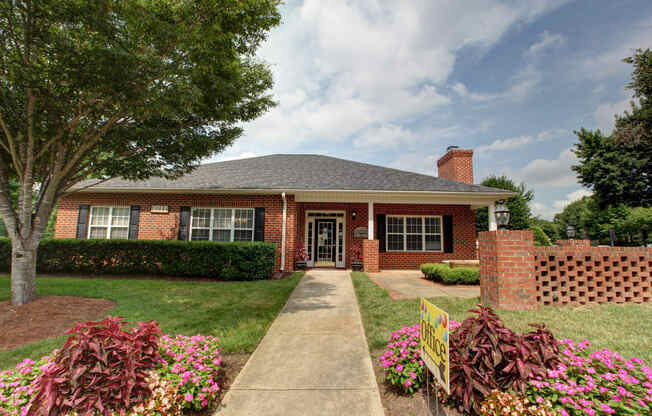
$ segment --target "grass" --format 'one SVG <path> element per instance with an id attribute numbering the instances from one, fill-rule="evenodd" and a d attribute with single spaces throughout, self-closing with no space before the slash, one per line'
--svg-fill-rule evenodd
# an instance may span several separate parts
<path id="1" fill-rule="evenodd" d="M 232 282 L 193 282 L 150 280 L 121 280 L 66 278 L 37 278 L 37 296 L 72 296 L 109 299 L 116 302 L 116 306 L 110 313 L 115 316 L 120 316 L 131 322 L 155 320 L 160 324 L 164 333 L 191 335 L 199 334 L 219 336 L 224 353 L 248 353 L 254 350 L 298 283 L 302 273 L 296 273 L 286 279 L 278 281 Z M 33 343 L 7 351 L 0 351 L 0 369 L 11 367 L 26 357 L 35 358 L 48 354 L 52 350 L 62 345 L 65 340 L 64 336 Z M 0 276 L 0 301 L 10 300 L 10 280 L 8 276 Z"/>
<path id="2" fill-rule="evenodd" d="M 496 311 L 507 327 L 519 332 L 528 331 L 528 323 L 545 323 L 553 332 L 558 339 L 568 338 L 580 341 L 587 339 L 597 348 L 608 348 L 618 352 L 627 357 L 637 356 L 647 363 L 652 365 L 652 308 L 651 304 L 635 304 L 621 305 L 608 304 L 592 306 L 572 307 L 542 307 L 535 311 L 512 311 L 500 310 Z M 386 291 L 378 286 L 364 273 L 353 273 L 352 277 L 359 303 L 369 345 L 371 350 L 385 348 L 390 332 L 405 326 L 418 323 L 419 299 L 393 300 Z M 428 299 L 449 313 L 452 319 L 460 321 L 469 316 L 468 310 L 479 304 L 479 298 L 467 299 L 447 297 L 437 297 Z"/>

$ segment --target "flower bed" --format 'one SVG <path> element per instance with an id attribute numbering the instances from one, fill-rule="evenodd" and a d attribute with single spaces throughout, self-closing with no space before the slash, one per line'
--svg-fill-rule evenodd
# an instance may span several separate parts
<path id="1" fill-rule="evenodd" d="M 606 349 L 590 351 L 590 342 L 586 341 L 577 343 L 568 339 L 559 342 L 565 347 L 562 352 L 560 364 L 554 369 L 549 371 L 545 377 L 532 377 L 528 391 L 529 398 L 539 403 L 549 399 L 557 411 L 563 416 L 588 416 L 617 414 L 638 415 L 648 415 L 652 413 L 652 370 L 636 357 L 627 360 L 619 354 Z"/>
<path id="2" fill-rule="evenodd" d="M 592 351 L 587 341 L 577 343 L 569 339 L 558 341 L 542 326 L 536 326 L 536 331 L 525 334 L 515 334 L 498 339 L 498 347 L 488 349 L 506 357 L 514 356 L 513 361 L 522 377 L 509 384 L 519 386 L 518 392 L 511 391 L 514 387 L 503 387 L 503 391 L 490 387 L 487 368 L 475 375 L 474 366 L 486 356 L 472 362 L 466 354 L 451 353 L 451 392 L 455 389 L 466 391 L 476 390 L 482 403 L 472 408 L 455 396 L 442 395 L 441 399 L 468 414 L 495 415 L 549 415 L 554 413 L 563 416 L 647 415 L 652 414 L 652 369 L 636 357 L 627 360 L 619 354 L 606 349 Z M 426 376 L 419 345 L 420 327 L 416 325 L 393 332 L 390 336 L 387 348 L 379 358 L 382 365 L 387 382 L 404 393 L 412 394 L 422 386 Z M 450 321 L 451 348 L 462 341 L 470 343 L 469 331 L 457 331 L 459 323 Z M 505 380 L 511 358 L 505 363 L 494 354 L 492 359 L 484 363 L 496 362 L 496 380 L 501 385 Z M 462 368 L 474 375 L 473 387 L 469 388 L 464 377 L 453 378 L 453 368 Z M 483 325 L 501 328 L 501 324 L 493 319 L 482 318 Z M 467 330 L 478 325 L 478 317 L 472 317 L 473 325 L 467 320 L 461 324 Z M 547 344 L 553 347 L 536 351 L 539 345 Z M 501 409 L 503 405 L 513 410 L 505 414 Z M 537 369 L 534 358 L 539 355 Z M 483 379 L 488 386 L 481 386 Z M 515 345 L 522 351 L 515 351 Z M 460 385 L 454 385 L 456 379 Z M 548 369 L 541 373 L 541 368 Z M 456 339 L 463 336 L 464 340 Z"/>
<path id="3" fill-rule="evenodd" d="M 184 410 L 199 410 L 209 407 L 218 397 L 220 391 L 219 378 L 221 374 L 222 359 L 217 338 L 198 335 L 191 337 L 180 335 L 173 336 L 163 335 L 159 340 L 159 351 L 161 358 L 158 365 L 148 371 L 145 381 L 149 395 L 139 402 L 131 406 L 127 414 L 132 415 L 181 415 Z M 0 416 L 26 416 L 30 406 L 38 402 L 39 388 L 47 374 L 56 368 L 55 358 L 60 351 L 56 350 L 49 356 L 43 357 L 37 362 L 27 359 L 18 364 L 15 369 L 0 372 Z"/>

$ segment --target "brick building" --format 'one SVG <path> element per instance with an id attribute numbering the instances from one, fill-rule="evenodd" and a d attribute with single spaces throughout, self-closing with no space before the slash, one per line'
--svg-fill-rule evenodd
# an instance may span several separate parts
<path id="1" fill-rule="evenodd" d="M 115 238 L 237 241 L 267 241 L 277 245 L 277 271 L 293 271 L 296 251 L 302 245 L 307 249 L 309 267 L 350 267 L 355 246 L 361 248 L 365 270 L 418 268 L 424 262 L 477 258 L 474 208 L 489 206 L 490 211 L 496 201 L 511 196 L 509 192 L 473 184 L 472 150 L 452 148 L 437 162 L 439 177 L 419 174 L 320 155 L 274 155 L 201 165 L 193 172 L 173 181 L 155 177 L 139 182 L 114 179 L 100 183 L 83 183 L 62 199 L 59 205 L 55 234 L 56 238 Z"/>

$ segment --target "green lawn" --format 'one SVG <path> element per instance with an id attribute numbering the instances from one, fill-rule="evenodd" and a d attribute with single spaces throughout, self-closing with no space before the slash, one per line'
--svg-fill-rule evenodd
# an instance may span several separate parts
<path id="1" fill-rule="evenodd" d="M 587 339 L 597 348 L 609 348 L 627 357 L 637 356 L 648 363 L 652 363 L 652 305 L 648 304 L 640 305 L 604 305 L 576 307 L 543 307 L 535 311 L 514 311 L 498 310 L 497 313 L 508 327 L 519 332 L 528 330 L 528 323 L 544 322 L 559 339 L 568 338 L 580 341 Z M 369 345 L 372 350 L 385 347 L 390 333 L 395 330 L 407 325 L 412 325 L 418 322 L 418 299 L 394 300 L 363 273 L 352 273 L 353 281 L 361 311 Z M 444 297 L 428 299 L 448 312 L 452 319 L 460 321 L 470 315 L 467 311 L 479 303 L 479 298 L 467 299 Z"/>
<path id="2" fill-rule="evenodd" d="M 37 296 L 73 296 L 110 299 L 118 304 L 110 313 L 115 316 L 121 316 L 130 322 L 156 320 L 165 333 L 191 335 L 199 334 L 219 336 L 224 352 L 252 352 L 257 345 L 299 281 L 302 273 L 297 273 L 285 279 L 278 281 L 232 282 L 192 282 L 149 280 L 121 280 L 66 278 L 37 278 Z M 45 355 L 62 344 L 66 337 L 60 337 L 30 344 L 8 351 L 0 351 L 0 369 L 7 368 L 27 357 L 36 358 Z M 8 276 L 0 276 L 0 301 L 10 300 L 10 280 Z"/>

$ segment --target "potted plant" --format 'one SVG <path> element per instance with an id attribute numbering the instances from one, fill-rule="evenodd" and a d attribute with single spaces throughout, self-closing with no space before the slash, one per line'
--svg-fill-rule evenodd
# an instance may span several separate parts
<path id="1" fill-rule="evenodd" d="M 355 245 L 352 249 L 352 263 L 351 263 L 353 272 L 354 271 L 362 271 L 363 267 L 361 251 L 361 249 L 360 245 Z"/>
<path id="2" fill-rule="evenodd" d="M 307 267 L 306 259 L 307 261 L 308 255 L 306 249 L 303 243 L 300 243 L 297 249 L 295 256 L 295 268 L 298 270 L 305 270 Z"/>

